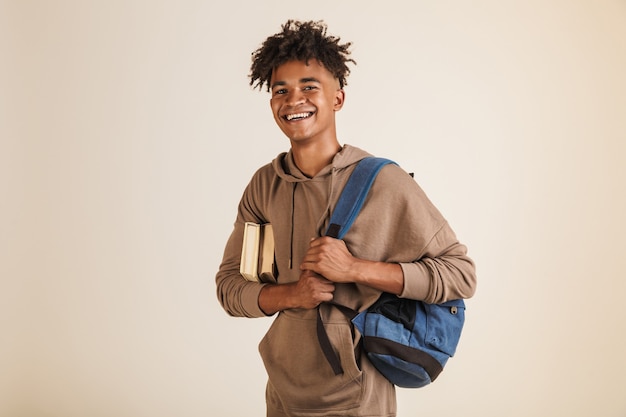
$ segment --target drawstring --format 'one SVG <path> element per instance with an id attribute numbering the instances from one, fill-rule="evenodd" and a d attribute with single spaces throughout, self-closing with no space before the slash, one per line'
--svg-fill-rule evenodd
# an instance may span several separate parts
<path id="1" fill-rule="evenodd" d="M 288 267 L 291 270 L 293 266 L 292 259 L 293 261 L 294 243 L 294 233 L 295 211 L 295 198 L 297 182 L 293 183 L 292 191 L 291 214 L 290 242 L 290 251 Z"/>
<path id="2" fill-rule="evenodd" d="M 335 184 L 335 180 L 337 169 L 334 165 L 331 169 L 329 185 L 328 186 L 328 193 L 327 204 L 321 215 L 316 227 L 318 231 L 319 236 L 325 236 L 325 231 L 323 228 L 325 222 L 330 219 L 331 211 L 331 203 L 333 200 L 333 193 Z"/>

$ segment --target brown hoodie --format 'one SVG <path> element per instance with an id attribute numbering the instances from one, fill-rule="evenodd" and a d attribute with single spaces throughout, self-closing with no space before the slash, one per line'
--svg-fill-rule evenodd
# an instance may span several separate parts
<path id="1" fill-rule="evenodd" d="M 394 387 L 379 374 L 359 351 L 358 339 L 345 316 L 335 308 L 322 304 L 321 310 L 327 332 L 341 360 L 344 374 L 335 376 L 319 346 L 316 331 L 316 310 L 297 309 L 285 310 L 278 314 L 259 347 L 269 378 L 266 395 L 269 416 L 394 416 L 396 411 Z M 371 154 L 346 144 L 329 165 L 312 178 L 307 177 L 295 165 L 291 152 L 282 154 L 256 172 L 243 194 L 233 232 L 228 241 L 216 279 L 218 299 L 227 313 L 233 316 L 265 317 L 258 305 L 258 296 L 263 284 L 246 281 L 239 273 L 239 263 L 242 246 L 244 222 L 272 223 L 276 245 L 275 251 L 279 284 L 298 281 L 300 273 L 299 266 L 312 238 L 324 235 L 332 211 L 345 184 L 357 162 Z M 443 217 L 412 178 L 398 166 L 388 165 L 381 170 L 360 213 L 344 238 L 351 253 L 358 258 L 399 263 L 404 273 L 404 290 L 400 296 L 437 303 L 452 299 L 472 297 L 476 283 L 474 264 Z M 334 301 L 360 311 L 372 304 L 380 294 L 378 290 L 355 284 L 336 284 Z"/>

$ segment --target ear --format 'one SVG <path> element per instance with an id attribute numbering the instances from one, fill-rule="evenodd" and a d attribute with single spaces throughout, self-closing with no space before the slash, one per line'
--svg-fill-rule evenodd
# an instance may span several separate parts
<path id="1" fill-rule="evenodd" d="M 342 108 L 345 101 L 345 91 L 341 88 L 335 91 L 334 105 L 333 107 L 334 111 L 338 111 Z"/>

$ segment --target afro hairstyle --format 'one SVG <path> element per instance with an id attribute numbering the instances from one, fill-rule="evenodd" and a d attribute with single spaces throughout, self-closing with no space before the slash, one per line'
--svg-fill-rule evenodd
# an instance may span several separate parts
<path id="1" fill-rule="evenodd" d="M 342 89 L 347 84 L 347 77 L 350 72 L 347 63 L 357 64 L 350 56 L 349 47 L 353 44 L 349 42 L 341 44 L 339 37 L 327 35 L 327 25 L 322 21 L 304 21 L 288 20 L 282 27 L 282 31 L 268 37 L 257 50 L 252 53 L 252 63 L 249 75 L 251 87 L 261 90 L 266 84 L 267 92 L 271 90 L 270 81 L 274 69 L 287 62 L 295 60 L 307 63 L 312 59 L 319 61 L 339 82 Z"/>

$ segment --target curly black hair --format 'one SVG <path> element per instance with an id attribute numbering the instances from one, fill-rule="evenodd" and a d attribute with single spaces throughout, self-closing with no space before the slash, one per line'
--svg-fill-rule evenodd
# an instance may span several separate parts
<path id="1" fill-rule="evenodd" d="M 326 34 L 328 26 L 322 21 L 304 21 L 288 20 L 282 27 L 282 31 L 267 38 L 259 48 L 252 53 L 252 63 L 249 75 L 251 87 L 261 89 L 266 85 L 268 92 L 271 88 L 270 81 L 273 70 L 277 67 L 289 61 L 294 60 L 307 62 L 312 59 L 319 61 L 323 66 L 339 80 L 342 89 L 347 83 L 347 77 L 350 72 L 347 63 L 357 64 L 354 60 L 349 58 L 351 42 L 340 44 L 340 38 Z"/>

